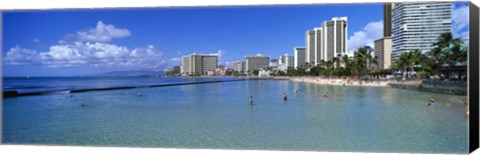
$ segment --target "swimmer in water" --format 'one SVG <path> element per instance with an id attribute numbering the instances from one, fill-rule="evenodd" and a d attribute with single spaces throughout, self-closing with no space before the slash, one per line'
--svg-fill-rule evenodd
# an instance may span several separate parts
<path id="1" fill-rule="evenodd" d="M 85 104 L 83 103 L 80 105 L 83 107 L 85 107 Z"/>
<path id="2" fill-rule="evenodd" d="M 250 96 L 250 105 L 253 105 L 253 96 Z"/>
<path id="3" fill-rule="evenodd" d="M 285 102 L 287 99 L 287 95 L 284 91 L 283 95 L 284 94 L 283 98 Z"/>
<path id="4" fill-rule="evenodd" d="M 428 101 L 427 105 L 430 106 L 432 106 L 435 101 L 435 100 L 432 96 Z"/>

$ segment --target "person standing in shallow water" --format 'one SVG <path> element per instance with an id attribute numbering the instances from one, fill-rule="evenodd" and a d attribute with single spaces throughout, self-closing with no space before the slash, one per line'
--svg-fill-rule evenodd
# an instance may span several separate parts
<path id="1" fill-rule="evenodd" d="M 284 91 L 283 95 L 284 93 L 283 100 L 286 101 L 287 101 L 287 95 Z"/>
<path id="2" fill-rule="evenodd" d="M 253 105 L 253 96 L 250 96 L 250 105 Z"/>

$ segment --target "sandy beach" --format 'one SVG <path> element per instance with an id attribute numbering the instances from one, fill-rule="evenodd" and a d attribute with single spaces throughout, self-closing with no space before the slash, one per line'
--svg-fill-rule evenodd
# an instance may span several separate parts
<path id="1" fill-rule="evenodd" d="M 303 82 L 314 83 L 324 85 L 339 85 L 344 86 L 342 85 L 349 86 L 363 86 L 382 87 L 387 87 L 388 85 L 391 81 L 383 80 L 366 81 L 345 79 L 332 79 L 317 77 L 290 77 L 289 80 L 296 82 Z"/>

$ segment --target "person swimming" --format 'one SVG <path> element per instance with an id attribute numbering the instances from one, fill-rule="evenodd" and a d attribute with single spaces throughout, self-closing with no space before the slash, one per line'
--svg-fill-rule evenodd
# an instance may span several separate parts
<path id="1" fill-rule="evenodd" d="M 253 105 L 253 96 L 250 96 L 250 105 Z"/>
<path id="2" fill-rule="evenodd" d="M 284 93 L 283 100 L 286 101 L 287 99 L 287 95 L 284 91 L 283 95 Z"/>
<path id="3" fill-rule="evenodd" d="M 324 98 L 329 98 L 329 96 L 325 94 L 326 95 L 321 95 L 317 96 L 317 99 Z"/>
<path id="4" fill-rule="evenodd" d="M 428 101 L 427 105 L 430 106 L 432 106 L 433 105 L 435 101 L 434 97 L 431 97 Z"/>
<path id="5" fill-rule="evenodd" d="M 80 105 L 83 107 L 87 106 L 83 103 Z"/>

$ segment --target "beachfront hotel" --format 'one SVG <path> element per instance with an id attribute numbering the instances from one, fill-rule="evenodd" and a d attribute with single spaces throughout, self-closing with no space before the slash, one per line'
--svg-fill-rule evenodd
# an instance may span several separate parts
<path id="1" fill-rule="evenodd" d="M 246 67 L 246 71 L 247 73 L 251 73 L 255 70 L 259 70 L 259 69 L 268 67 L 269 65 L 269 58 L 268 56 L 260 55 L 262 54 L 258 54 L 254 56 L 247 56 L 245 57 Z"/>
<path id="2" fill-rule="evenodd" d="M 285 55 L 280 56 L 279 63 L 280 65 L 284 65 L 288 68 L 289 67 L 293 67 L 294 65 L 294 56 L 291 56 L 287 54 L 283 54 Z"/>
<path id="3" fill-rule="evenodd" d="M 303 66 L 305 65 L 306 55 L 305 47 L 295 47 L 294 50 L 294 68 L 304 67 Z"/>
<path id="4" fill-rule="evenodd" d="M 194 54 L 196 53 L 188 55 L 182 57 L 182 61 L 181 74 L 185 76 L 194 75 L 207 75 L 209 70 L 210 71 L 215 71 L 216 68 L 217 70 L 218 64 L 218 55 L 202 54 Z"/>
<path id="5" fill-rule="evenodd" d="M 308 30 L 306 33 L 306 51 L 305 62 L 311 64 L 315 64 L 315 52 L 316 42 L 315 31 L 313 30 Z"/>
<path id="6" fill-rule="evenodd" d="M 246 62 L 244 61 L 237 61 L 233 63 L 233 70 L 238 72 L 242 74 L 245 72 Z"/>
<path id="7" fill-rule="evenodd" d="M 392 26 L 391 30 L 392 34 L 392 64 L 396 61 L 402 53 L 418 49 L 423 52 L 429 51 L 435 46 L 433 45 L 442 33 L 450 32 L 451 28 L 451 18 L 452 2 L 432 2 L 430 3 L 395 3 L 392 7 Z"/>
<path id="8" fill-rule="evenodd" d="M 374 47 L 375 55 L 377 58 L 377 63 L 378 61 L 377 68 L 382 70 L 385 69 L 390 69 L 391 63 L 391 62 L 392 42 L 391 37 L 385 37 L 374 41 Z"/>
<path id="9" fill-rule="evenodd" d="M 322 23 L 322 27 L 317 27 L 312 30 L 308 30 L 306 33 L 306 57 L 305 59 L 306 63 L 314 64 L 315 65 L 319 64 L 321 60 L 327 61 L 329 60 L 333 60 L 333 58 L 342 55 L 346 54 L 347 36 L 347 17 L 335 17 L 330 20 L 325 21 Z"/>

